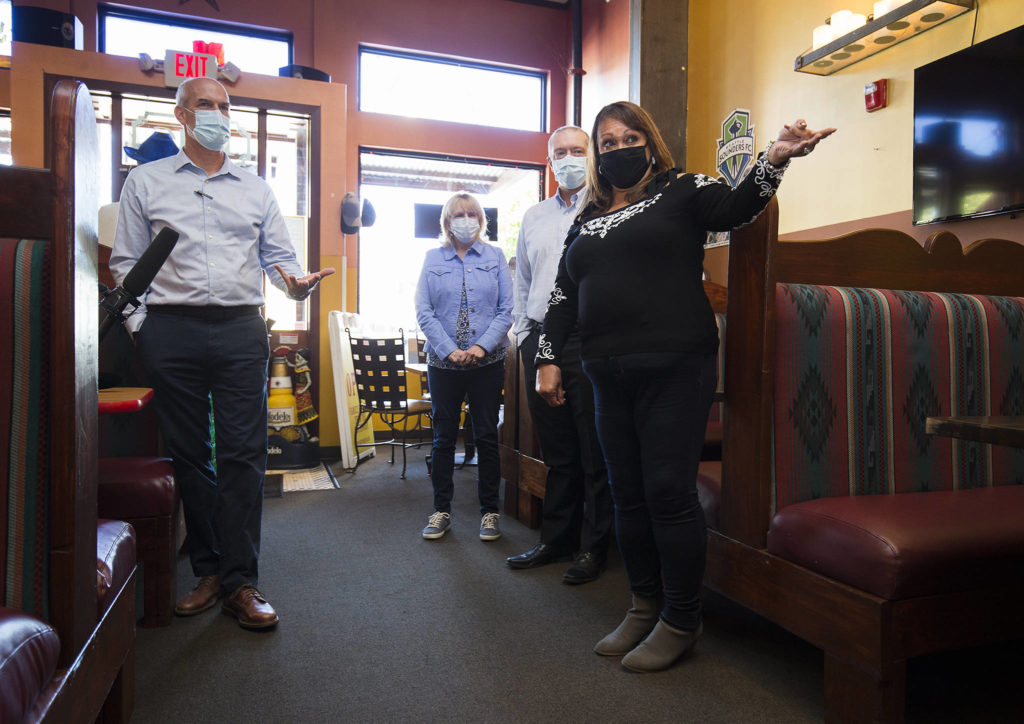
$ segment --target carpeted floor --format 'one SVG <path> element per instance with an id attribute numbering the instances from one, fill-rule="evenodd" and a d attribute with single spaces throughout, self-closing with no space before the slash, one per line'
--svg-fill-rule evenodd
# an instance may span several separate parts
<path id="1" fill-rule="evenodd" d="M 822 658 L 819 651 L 713 593 L 706 597 L 705 634 L 694 654 L 670 671 L 646 676 L 627 673 L 615 659 L 593 655 L 592 644 L 617 625 L 629 602 L 623 568 L 616 555 L 600 581 L 574 588 L 560 583 L 566 563 L 529 571 L 510 571 L 503 559 L 532 547 L 539 534 L 503 517 L 503 539 L 486 544 L 478 539 L 475 467 L 457 472 L 452 531 L 440 541 L 424 541 L 419 533 L 432 509 L 430 486 L 420 454 L 412 453 L 404 482 L 383 454 L 364 463 L 355 474 L 337 473 L 338 489 L 290 493 L 265 501 L 260 587 L 282 617 L 279 627 L 267 633 L 246 632 L 216 609 L 161 629 L 137 629 L 135 722 L 525 722 L 814 722 L 822 719 Z M 1021 712 L 1013 695 L 1019 669 L 1008 647 L 994 647 L 911 662 L 907 721 L 1014 721 Z M 186 558 L 179 559 L 179 595 L 194 584 Z"/>

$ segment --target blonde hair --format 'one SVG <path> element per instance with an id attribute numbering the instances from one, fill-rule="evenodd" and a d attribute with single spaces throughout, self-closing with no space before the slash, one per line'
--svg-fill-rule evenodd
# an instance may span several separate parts
<path id="1" fill-rule="evenodd" d="M 599 153 L 598 127 L 607 119 L 617 120 L 630 129 L 642 132 L 647 138 L 646 149 L 651 153 L 652 163 L 641 180 L 627 191 L 626 197 L 630 204 L 645 197 L 645 187 L 656 175 L 674 167 L 673 157 L 652 118 L 642 107 L 627 101 L 618 101 L 605 106 L 596 116 L 588 147 L 587 186 L 590 197 L 589 215 L 597 215 L 603 213 L 611 206 L 612 196 L 612 185 L 598 173 Z"/>
<path id="2" fill-rule="evenodd" d="M 467 192 L 457 192 L 448 199 L 443 207 L 440 220 L 441 232 L 438 239 L 445 248 L 453 245 L 453 238 L 451 232 L 450 224 L 456 205 L 460 202 L 466 202 L 472 209 L 480 224 L 480 228 L 477 235 L 477 240 L 485 242 L 487 227 L 487 219 L 482 207 L 478 200 Z"/>

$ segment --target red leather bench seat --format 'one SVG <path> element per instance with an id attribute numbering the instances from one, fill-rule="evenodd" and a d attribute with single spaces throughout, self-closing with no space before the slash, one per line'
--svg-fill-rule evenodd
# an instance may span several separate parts
<path id="1" fill-rule="evenodd" d="M 131 525 L 125 522 L 100 519 L 97 523 L 97 594 L 98 614 L 101 619 L 113 599 L 121 589 L 136 567 L 136 551 L 135 534 Z"/>
<path id="2" fill-rule="evenodd" d="M 709 420 L 706 426 L 704 441 L 701 457 L 702 460 L 721 460 L 722 455 L 723 427 L 723 422 L 716 420 Z"/>
<path id="3" fill-rule="evenodd" d="M 697 488 L 699 501 L 703 510 L 707 527 L 713 529 L 719 529 L 719 511 L 721 499 L 722 475 L 722 460 L 713 461 L 702 461 L 699 465 L 697 479 Z"/>
<path id="4" fill-rule="evenodd" d="M 54 629 L 44 622 L 30 615 L 15 609 L 0 607 L 0 722 L 22 722 L 53 677 L 56 669 L 60 647 L 59 637 Z"/>
<path id="5" fill-rule="evenodd" d="M 775 515 L 768 533 L 767 549 L 770 553 L 885 599 L 893 600 L 997 586 L 1001 582 L 1019 582 L 1024 571 L 1024 486 L 997 486 L 977 489 L 827 498 L 806 501 L 786 506 Z"/>

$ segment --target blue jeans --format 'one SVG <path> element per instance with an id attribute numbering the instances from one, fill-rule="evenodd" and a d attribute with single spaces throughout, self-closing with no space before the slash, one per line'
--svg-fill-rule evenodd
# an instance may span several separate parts
<path id="1" fill-rule="evenodd" d="M 497 433 L 497 421 L 504 379 L 504 362 L 497 362 L 480 367 L 453 370 L 428 366 L 428 383 L 431 397 L 433 437 L 431 476 L 434 493 L 434 510 L 450 513 L 453 494 L 454 455 L 463 399 L 468 398 L 478 462 L 478 494 L 481 514 L 498 512 L 500 477 L 500 466 Z"/>
<path id="2" fill-rule="evenodd" d="M 258 313 L 226 321 L 210 321 L 150 311 L 137 336 L 137 349 L 155 393 L 154 402 L 160 430 L 171 454 L 185 514 L 192 568 L 195 576 L 220 575 L 222 592 L 230 593 L 243 584 L 257 585 L 264 481 L 267 456 L 267 367 L 269 348 L 265 322 Z M 211 395 L 216 429 L 216 471 L 211 458 Z"/>
<path id="3" fill-rule="evenodd" d="M 617 538 L 633 594 L 647 598 L 664 593 L 665 605 L 660 617 L 675 628 L 695 631 L 702 617 L 700 596 L 706 556 L 706 527 L 696 488 L 696 476 L 717 373 L 714 354 L 670 353 L 638 353 L 583 361 L 584 370 L 594 384 L 597 430 L 608 469 L 614 505 Z"/>

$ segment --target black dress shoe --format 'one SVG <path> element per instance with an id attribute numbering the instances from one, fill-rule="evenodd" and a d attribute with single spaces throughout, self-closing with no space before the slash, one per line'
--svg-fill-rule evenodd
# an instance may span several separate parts
<path id="1" fill-rule="evenodd" d="M 579 554 L 563 576 L 563 583 L 571 585 L 583 584 L 598 579 L 605 566 L 605 556 L 590 551 Z"/>
<path id="2" fill-rule="evenodd" d="M 555 562 L 562 562 L 572 560 L 571 554 L 543 543 L 539 543 L 525 553 L 507 558 L 506 561 L 509 567 L 515 569 L 529 569 Z"/>

